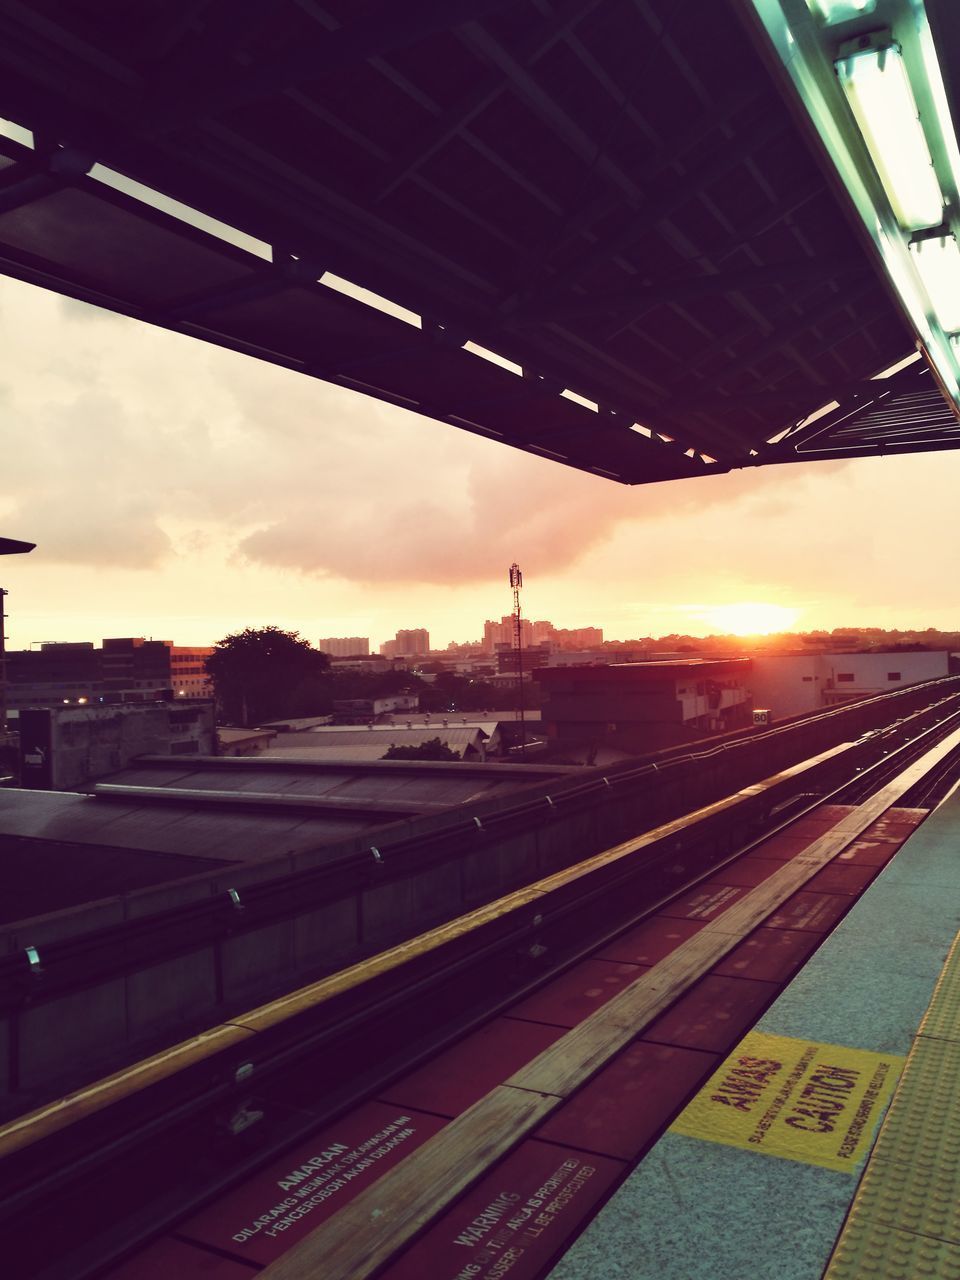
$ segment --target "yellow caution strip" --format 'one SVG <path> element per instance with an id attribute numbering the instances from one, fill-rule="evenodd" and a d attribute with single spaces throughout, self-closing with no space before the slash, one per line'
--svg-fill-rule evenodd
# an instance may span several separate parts
<path id="1" fill-rule="evenodd" d="M 753 1031 L 748 1034 L 671 1126 L 673 1132 L 764 1154 L 854 1174 L 869 1148 L 877 1118 L 884 1112 L 903 1066 L 903 1057 Z"/>
<path id="2" fill-rule="evenodd" d="M 960 938 L 958 934 L 940 976 L 929 1007 L 908 1056 L 899 1085 L 823 1280 L 853 1280 L 857 1277 L 884 1280 L 900 1277 L 928 1277 L 932 1280 L 960 1280 Z"/>

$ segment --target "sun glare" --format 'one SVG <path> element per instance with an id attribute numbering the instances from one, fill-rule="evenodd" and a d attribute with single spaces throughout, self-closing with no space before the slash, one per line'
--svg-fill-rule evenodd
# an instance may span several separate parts
<path id="1" fill-rule="evenodd" d="M 727 605 L 721 605 L 705 610 L 703 615 L 708 624 L 719 634 L 734 634 L 743 636 L 764 635 L 792 629 L 797 620 L 798 610 L 787 606 L 750 602 L 743 602 Z"/>

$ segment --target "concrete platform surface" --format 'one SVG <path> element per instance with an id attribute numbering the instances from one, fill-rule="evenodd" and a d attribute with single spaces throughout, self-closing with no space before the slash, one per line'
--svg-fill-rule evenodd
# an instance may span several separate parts
<path id="1" fill-rule="evenodd" d="M 550 1274 L 550 1280 L 759 1280 L 810 1280 L 864 1277 L 960 1277 L 960 944 L 953 946 L 960 926 L 960 791 L 929 816 L 752 1030 L 742 1039 Z"/>

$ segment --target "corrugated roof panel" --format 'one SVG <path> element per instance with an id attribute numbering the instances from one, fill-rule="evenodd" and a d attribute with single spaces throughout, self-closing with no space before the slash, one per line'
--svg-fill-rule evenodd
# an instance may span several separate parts
<path id="1" fill-rule="evenodd" d="M 69 138 L 75 150 L 0 143 L 16 167 L 0 202 L 0 259 L 13 275 L 327 379 L 455 425 L 634 484 L 789 459 L 786 453 L 748 452 L 823 403 L 823 380 L 862 381 L 909 350 L 912 337 L 747 31 L 727 5 L 700 5 L 693 24 L 675 0 L 575 5 L 562 12 L 524 1 L 458 21 L 459 6 L 422 6 L 404 27 L 347 4 L 326 15 L 296 3 L 271 6 L 255 24 L 238 29 L 227 6 L 204 6 L 174 36 L 162 6 L 133 22 L 117 21 L 115 8 L 36 0 L 0 14 L 0 111 L 47 139 Z M 227 242 L 84 176 L 89 157 L 252 238 L 277 260 L 272 264 Z M 311 261 L 426 319 L 418 330 L 313 283 Z M 532 375 L 522 381 L 458 350 L 468 338 L 503 354 Z M 614 420 L 559 400 L 564 385 L 617 414 Z M 628 432 L 634 419 L 677 439 L 677 448 Z M 720 461 L 710 468 L 684 454 L 690 446 Z M 778 388 L 789 378 L 801 393 L 778 400 Z M 879 446 L 863 436 L 851 447 L 868 455 Z"/>

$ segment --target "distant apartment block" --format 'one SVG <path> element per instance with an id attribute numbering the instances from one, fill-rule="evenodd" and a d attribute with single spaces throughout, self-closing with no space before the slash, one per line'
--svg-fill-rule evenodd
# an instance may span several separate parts
<path id="1" fill-rule="evenodd" d="M 491 654 L 496 653 L 499 646 L 511 646 L 515 644 L 516 627 L 515 620 L 512 615 L 505 615 L 499 621 L 489 620 L 484 622 L 483 643 L 484 651 Z M 542 634 L 543 628 L 548 628 L 552 632 L 552 624 L 537 622 L 521 618 L 521 634 L 523 646 L 526 647 L 534 643 L 540 643 L 544 640 L 549 640 L 550 636 Z"/>
<path id="2" fill-rule="evenodd" d="M 380 647 L 381 655 L 392 658 L 397 657 L 412 657 L 425 656 L 430 652 L 429 634 L 428 630 L 423 628 L 398 630 L 394 640 L 383 642 Z"/>
<path id="3" fill-rule="evenodd" d="M 370 642 L 368 637 L 332 637 L 320 639 L 317 643 L 319 651 L 334 657 L 345 657 L 368 656 L 370 652 Z"/>
<path id="4" fill-rule="evenodd" d="M 204 661 L 213 651 L 211 647 L 176 646 L 172 642 L 129 638 L 105 639 L 99 649 L 91 643 L 45 643 L 33 650 L 7 653 L 7 706 L 12 713 L 22 708 L 163 701 L 168 699 L 213 697 L 212 684 L 205 673 Z"/>
<path id="5" fill-rule="evenodd" d="M 567 649 L 584 650 L 603 645 L 603 630 L 594 626 L 573 629 L 554 629 L 553 636 L 548 638 L 552 639 L 560 649 Z"/>
<path id="6" fill-rule="evenodd" d="M 560 650 L 578 650 L 599 647 L 603 642 L 602 628 L 590 627 L 571 629 L 556 628 L 550 621 L 521 618 L 521 635 L 524 648 L 546 644 Z M 516 645 L 516 625 L 513 615 L 505 615 L 499 621 L 489 620 L 484 623 L 483 648 L 486 653 L 495 653 L 500 645 Z"/>

